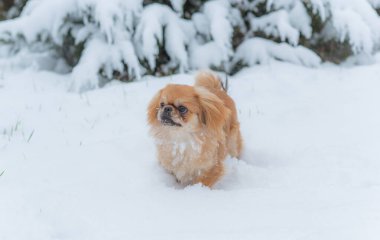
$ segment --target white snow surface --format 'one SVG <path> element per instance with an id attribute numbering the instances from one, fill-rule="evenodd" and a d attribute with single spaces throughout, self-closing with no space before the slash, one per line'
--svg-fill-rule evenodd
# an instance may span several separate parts
<path id="1" fill-rule="evenodd" d="M 0 69 L 0 240 L 33 240 L 68 239 L 72 240 L 137 239 L 198 239 L 333 240 L 378 240 L 380 235 L 380 113 L 377 109 L 380 101 L 380 64 L 346 68 L 327 65 L 312 69 L 283 63 L 271 62 L 266 66 L 257 66 L 244 70 L 229 80 L 229 93 L 236 102 L 244 141 L 244 152 L 240 160 L 230 158 L 226 159 L 227 173 L 213 190 L 199 185 L 182 187 L 160 167 L 156 158 L 154 141 L 149 135 L 146 120 L 146 107 L 153 94 L 168 83 L 192 84 L 194 76 L 181 74 L 164 78 L 146 77 L 137 82 L 126 84 L 114 82 L 102 88 L 80 94 L 66 91 L 70 86 L 70 75 L 60 75 L 31 69 L 20 71 Z"/>

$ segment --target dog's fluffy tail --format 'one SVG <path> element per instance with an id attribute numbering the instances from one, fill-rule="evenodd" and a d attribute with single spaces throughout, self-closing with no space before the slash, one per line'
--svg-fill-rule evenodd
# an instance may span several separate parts
<path id="1" fill-rule="evenodd" d="M 196 77 L 195 86 L 199 86 L 204 87 L 211 90 L 212 89 L 220 90 L 224 89 L 220 80 L 218 76 L 210 72 L 204 71 L 202 71 L 198 73 Z"/>

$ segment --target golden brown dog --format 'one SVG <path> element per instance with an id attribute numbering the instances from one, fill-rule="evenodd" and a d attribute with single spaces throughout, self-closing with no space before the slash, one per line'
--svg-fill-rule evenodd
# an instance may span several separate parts
<path id="1" fill-rule="evenodd" d="M 151 128 L 151 133 L 156 141 L 158 157 L 159 161 L 162 166 L 176 177 L 179 182 L 186 185 L 189 184 L 201 183 L 210 187 L 216 183 L 223 175 L 224 171 L 224 160 L 228 154 L 234 157 L 239 157 L 242 147 L 242 142 L 236 108 L 234 102 L 226 93 L 223 89 L 219 79 L 211 73 L 202 72 L 197 75 L 195 85 L 193 86 L 174 84 L 169 84 L 155 95 L 148 106 L 148 122 Z"/>

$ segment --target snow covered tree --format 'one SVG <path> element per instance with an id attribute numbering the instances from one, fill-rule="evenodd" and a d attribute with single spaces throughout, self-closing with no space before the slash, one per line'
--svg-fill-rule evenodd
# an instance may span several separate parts
<path id="1" fill-rule="evenodd" d="M 181 0 L 53 0 L 6 0 L 0 7 L 8 11 L 2 18 L 15 18 L 0 22 L 0 42 L 7 45 L 7 51 L 0 51 L 2 55 L 16 55 L 29 53 L 38 55 L 37 64 L 55 71 L 71 72 L 72 78 L 71 89 L 82 90 L 96 87 L 111 79 L 126 81 L 137 79 L 146 74 L 163 75 L 203 68 L 211 68 L 229 73 L 233 73 L 245 66 L 267 63 L 273 60 L 285 61 L 308 66 L 317 66 L 324 60 L 338 62 L 351 55 L 363 54 L 370 55 L 380 48 L 380 19 L 376 9 L 380 9 L 380 0 Z M 3 4 L 11 1 L 13 4 Z"/>
<path id="2" fill-rule="evenodd" d="M 0 3 L 0 20 L 8 19 L 18 17 L 20 14 L 27 1 L 28 0 L 2 0 Z"/>
<path id="3" fill-rule="evenodd" d="M 73 0 L 59 0 L 55 1 L 45 0 L 35 1 L 29 0 L 19 18 L 3 22 L 0 26 L 0 39 L 20 47 L 15 52 L 19 51 L 22 46 L 26 46 L 30 52 L 43 51 L 48 52 L 56 58 L 62 57 L 68 66 L 72 68 L 72 88 L 81 90 L 98 86 L 102 77 L 110 79 L 117 75 L 128 75 L 127 79 L 140 77 L 140 67 L 132 41 L 133 32 L 138 15 L 141 11 L 143 1 L 129 0 L 114 0 L 106 1 L 84 0 L 79 1 Z M 52 68 L 60 67 L 58 61 Z"/>
<path id="4" fill-rule="evenodd" d="M 331 60 L 338 62 L 352 54 L 371 54 L 379 48 L 380 42 L 379 36 L 380 32 L 380 19 L 374 8 L 379 6 L 377 0 L 370 1 L 360 0 L 260 0 L 237 0 L 232 2 L 240 10 L 248 27 L 244 26 L 247 30 L 244 34 L 245 41 L 238 47 L 233 62 L 235 66 L 239 62 L 249 65 L 257 63 L 268 62 L 271 58 L 312 66 L 318 65 L 320 56 L 325 60 Z M 318 52 L 318 56 L 307 49 Z M 333 59 L 332 56 L 339 56 Z"/>

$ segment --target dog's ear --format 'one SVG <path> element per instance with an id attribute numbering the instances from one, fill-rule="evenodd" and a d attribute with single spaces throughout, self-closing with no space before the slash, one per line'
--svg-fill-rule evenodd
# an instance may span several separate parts
<path id="1" fill-rule="evenodd" d="M 148 117 L 148 123 L 152 125 L 153 124 L 157 121 L 157 115 L 160 105 L 160 99 L 162 90 L 160 90 L 151 100 L 149 104 L 147 109 Z"/>
<path id="2" fill-rule="evenodd" d="M 195 91 L 199 100 L 201 108 L 201 120 L 204 125 L 209 129 L 213 131 L 220 131 L 223 127 L 231 111 L 223 104 L 222 100 L 205 88 L 201 87 L 195 87 Z"/>

